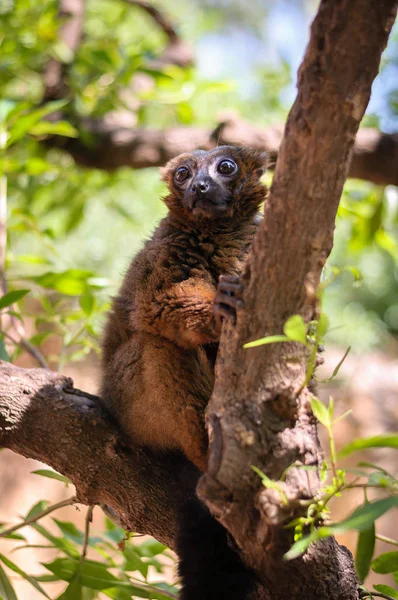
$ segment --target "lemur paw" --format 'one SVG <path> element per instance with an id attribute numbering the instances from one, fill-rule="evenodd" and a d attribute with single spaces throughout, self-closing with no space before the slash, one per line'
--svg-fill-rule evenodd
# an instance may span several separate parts
<path id="1" fill-rule="evenodd" d="M 242 298 L 243 290 L 243 286 L 240 280 L 239 276 L 231 275 L 220 275 L 216 295 L 213 306 L 213 313 L 219 330 L 221 330 L 221 325 L 224 320 L 228 320 L 235 324 L 237 310 L 243 308 L 244 304 Z"/>

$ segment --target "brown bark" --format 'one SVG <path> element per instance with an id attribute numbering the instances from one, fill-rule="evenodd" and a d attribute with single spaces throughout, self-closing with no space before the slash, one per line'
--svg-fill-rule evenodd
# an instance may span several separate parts
<path id="1" fill-rule="evenodd" d="M 210 468 L 199 484 L 200 495 L 217 514 L 242 549 L 244 556 L 262 578 L 273 600 L 303 598 L 355 599 L 357 594 L 352 562 L 344 575 L 342 567 L 347 555 L 333 540 L 317 545 L 302 558 L 289 565 L 283 562 L 282 555 L 292 541 L 291 534 L 280 525 L 297 512 L 297 499 L 312 497 L 318 488 L 316 473 L 288 467 L 294 464 L 317 465 L 322 457 L 315 422 L 310 410 L 308 389 L 302 389 L 306 368 L 306 349 L 300 344 L 276 344 L 243 350 L 244 342 L 265 336 L 282 333 L 284 324 L 291 315 L 299 314 L 308 322 L 316 316 L 318 286 L 322 269 L 332 247 L 335 218 L 357 130 L 369 100 L 372 82 L 378 71 L 381 53 L 385 46 L 396 12 L 396 0 L 323 0 L 311 30 L 311 39 L 298 74 L 298 95 L 289 116 L 263 221 L 255 238 L 243 276 L 245 309 L 239 313 L 236 328 L 228 327 L 223 335 L 217 366 L 215 389 L 208 407 L 208 418 L 212 442 Z M 277 481 L 288 468 L 285 486 L 291 509 L 283 505 L 278 494 L 261 486 L 260 478 L 250 469 L 253 464 Z"/>
<path id="2" fill-rule="evenodd" d="M 113 123 L 109 126 L 103 121 L 86 120 L 78 125 L 85 132 L 90 134 L 90 145 L 86 143 L 84 135 L 74 139 L 58 137 L 48 141 L 47 144 L 59 147 L 71 154 L 77 164 L 85 167 L 96 168 L 111 171 L 121 167 L 128 167 L 136 169 L 162 166 L 169 160 L 180 153 L 189 152 L 197 148 L 210 149 L 220 144 L 249 146 L 269 152 L 271 169 L 275 164 L 283 134 L 283 127 L 276 126 L 265 129 L 238 119 L 230 119 L 219 124 L 214 131 L 210 129 L 183 126 L 167 129 L 134 129 Z M 366 180 L 381 185 L 398 185 L 398 134 L 385 134 L 375 129 L 365 128 L 359 131 L 355 144 L 349 169 L 348 176 Z"/>
<path id="3" fill-rule="evenodd" d="M 6 447 L 24 456 L 42 461 L 68 477 L 75 484 L 78 501 L 84 504 L 106 504 L 114 510 L 126 529 L 152 535 L 173 549 L 176 529 L 176 512 L 180 503 L 186 500 L 185 490 L 188 483 L 197 480 L 197 471 L 177 456 L 174 461 L 160 462 L 143 451 L 125 446 L 120 432 L 108 415 L 104 414 L 97 397 L 74 389 L 72 380 L 44 369 L 22 369 L 0 360 L 0 447 Z"/>

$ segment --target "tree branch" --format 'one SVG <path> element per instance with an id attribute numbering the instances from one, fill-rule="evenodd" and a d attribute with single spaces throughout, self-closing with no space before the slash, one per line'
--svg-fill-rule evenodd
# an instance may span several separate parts
<path id="1" fill-rule="evenodd" d="M 271 169 L 275 164 L 283 134 L 283 126 L 276 126 L 265 129 L 239 119 L 228 119 L 218 125 L 215 130 L 196 127 L 178 127 L 160 130 L 152 129 L 132 129 L 124 126 L 110 125 L 100 121 L 86 120 L 77 126 L 88 135 L 91 143 L 87 144 L 87 135 L 74 139 L 57 137 L 46 141 L 47 145 L 59 147 L 71 154 L 78 165 L 112 171 L 121 167 L 130 167 L 136 169 L 161 166 L 178 154 L 191 151 L 197 148 L 209 149 L 221 144 L 250 146 L 269 152 Z M 348 176 L 368 180 L 380 185 L 398 185 L 398 134 L 384 134 L 375 129 L 365 128 L 359 131 L 355 144 L 350 165 Z"/>
<path id="2" fill-rule="evenodd" d="M 76 53 L 80 45 L 83 34 L 85 4 L 85 0 L 59 0 L 59 17 L 62 23 L 59 34 L 60 43 L 64 44 L 67 51 L 71 56 L 71 60 Z M 47 102 L 51 100 L 66 98 L 69 94 L 69 86 L 67 82 L 67 78 L 68 66 L 70 61 L 66 62 L 52 58 L 48 63 L 44 75 L 44 89 L 43 102 Z"/>
<path id="3" fill-rule="evenodd" d="M 322 459 L 315 421 L 310 409 L 310 392 L 302 386 L 306 376 L 306 347 L 300 343 L 276 344 L 244 350 L 243 343 L 268 335 L 281 334 L 287 318 L 299 313 L 307 323 L 317 315 L 317 290 L 322 269 L 332 247 L 335 218 L 356 134 L 370 97 L 371 87 L 396 14 L 397 0 L 322 0 L 311 30 L 311 38 L 298 74 L 298 95 L 288 118 L 269 199 L 243 275 L 245 310 L 239 311 L 236 327 L 228 326 L 222 336 L 216 371 L 216 383 L 207 414 L 212 443 L 208 471 L 200 481 L 198 492 L 230 532 L 241 549 L 246 562 L 255 568 L 269 591 L 272 600 L 326 598 L 333 600 L 358 599 L 356 576 L 348 552 L 329 539 L 313 547 L 301 558 L 285 563 L 282 556 L 292 542 L 292 533 L 282 527 L 285 522 L 300 513 L 297 505 L 299 500 L 313 497 L 319 486 L 316 470 L 306 471 L 291 465 L 319 465 Z M 277 491 L 263 487 L 251 466 L 255 466 L 276 481 L 287 471 L 283 489 L 289 501 L 286 507 Z"/>
<path id="4" fill-rule="evenodd" d="M 24 456 L 44 462 L 69 478 L 76 487 L 77 502 L 89 505 L 104 503 L 115 512 L 125 529 L 152 535 L 172 548 L 175 544 L 176 517 L 180 504 L 187 499 L 187 490 L 194 490 L 198 475 L 197 470 L 181 456 L 170 457 L 170 461 L 159 460 L 153 455 L 127 446 L 112 419 L 103 412 L 98 398 L 75 389 L 71 379 L 44 369 L 23 369 L 0 361 L 0 447 L 6 447 Z"/>
<path id="5" fill-rule="evenodd" d="M 143 0 L 123 0 L 128 4 L 141 8 L 150 16 L 165 33 L 168 39 L 168 43 L 161 56 L 150 62 L 154 68 L 158 68 L 168 64 L 174 64 L 184 68 L 193 65 L 193 54 L 191 46 L 180 37 L 175 26 L 171 22 L 159 9 L 150 3 Z"/>

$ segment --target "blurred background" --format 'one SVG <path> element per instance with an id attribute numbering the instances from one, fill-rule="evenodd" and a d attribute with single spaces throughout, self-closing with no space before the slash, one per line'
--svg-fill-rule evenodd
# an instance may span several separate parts
<path id="1" fill-rule="evenodd" d="M 147 130 L 185 132 L 192 128 L 199 140 L 203 132 L 214 132 L 220 123 L 234 123 L 245 144 L 246 127 L 280 130 L 295 96 L 296 73 L 309 37 L 309 28 L 318 4 L 310 0 L 166 0 L 152 3 L 161 13 L 148 11 L 144 3 L 119 0 L 87 0 L 80 42 L 72 49 L 59 30 L 67 22 L 55 0 L 0 0 L 0 132 L 8 131 L 8 144 L 0 143 L 2 194 L 6 194 L 8 235 L 5 274 L 9 287 L 31 290 L 19 305 L 26 337 L 52 367 L 72 376 L 77 387 L 96 393 L 98 378 L 98 341 L 110 297 L 117 289 L 128 263 L 166 211 L 160 199 L 164 191 L 157 166 L 158 157 L 148 141 L 144 162 L 107 171 L 94 151 L 97 131 L 117 130 L 122 144 L 126 129 L 139 130 L 145 138 Z M 347 180 L 336 224 L 335 246 L 325 271 L 325 281 L 334 280 L 326 287 L 322 303 L 330 324 L 326 340 L 325 363 L 318 376 L 328 378 L 348 347 L 352 347 L 336 378 L 320 387 L 320 398 L 335 397 L 337 415 L 351 408 L 353 412 L 335 428 L 338 448 L 354 438 L 397 430 L 398 418 L 398 196 L 396 187 L 364 180 Z M 59 482 L 29 474 L 38 464 L 4 450 L 0 454 L 0 521 L 11 523 L 42 498 L 55 502 L 72 494 Z M 362 126 L 387 133 L 398 132 L 398 28 L 394 27 Z M 37 366 L 37 360 L 2 331 L 1 354 L 24 366 Z M 30 549 L 15 553 L 15 561 L 30 572 L 41 572 L 40 562 L 53 555 L 51 550 Z M 352 467 L 362 458 L 394 471 L 393 455 L 386 450 L 378 450 L 345 463 Z M 342 518 L 362 500 L 354 491 L 342 505 L 336 502 L 334 518 Z M 14 572 L 11 577 L 20 598 L 41 596 Z M 377 522 L 379 533 L 393 537 L 397 532 L 397 519 L 392 514 Z M 70 507 L 56 517 L 83 526 L 84 513 Z M 350 533 L 338 540 L 355 549 L 356 533 Z M 104 527 L 101 511 L 96 508 L 93 529 Z M 37 112 L 43 98 L 52 103 L 47 114 Z M 26 533 L 31 544 L 40 546 L 37 530 Z M 0 552 L 10 551 L 12 541 L 0 542 Z M 58 75 L 51 72 L 50 65 L 61 66 Z M 371 574 L 369 581 L 381 581 L 381 576 Z"/>

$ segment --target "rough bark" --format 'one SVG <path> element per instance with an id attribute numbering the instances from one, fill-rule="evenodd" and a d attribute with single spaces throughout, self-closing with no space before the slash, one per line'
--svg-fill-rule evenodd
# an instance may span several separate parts
<path id="1" fill-rule="evenodd" d="M 183 126 L 166 129 L 134 129 L 117 123 L 113 117 L 111 126 L 104 121 L 85 120 L 77 125 L 84 132 L 89 134 L 90 145 L 85 142 L 86 138 L 82 135 L 75 139 L 57 137 L 47 141 L 47 145 L 61 148 L 72 156 L 78 165 L 110 171 L 123 167 L 130 167 L 136 169 L 163 166 L 167 161 L 181 153 L 188 152 L 198 148 L 210 149 L 220 144 L 247 146 L 267 151 L 270 156 L 270 167 L 274 168 L 283 132 L 283 127 L 276 126 L 265 129 L 238 119 L 229 119 L 221 123 L 213 130 L 204 128 Z M 380 185 L 398 185 L 398 134 L 385 134 L 375 129 L 365 128 L 359 131 L 354 148 L 348 173 L 349 177 L 367 180 Z"/>
<path id="2" fill-rule="evenodd" d="M 341 569 L 347 554 L 332 539 L 318 546 L 292 564 L 283 563 L 282 554 L 292 541 L 291 534 L 280 526 L 297 510 L 296 500 L 313 496 L 319 486 L 315 472 L 289 468 L 292 464 L 317 465 L 322 457 L 315 422 L 309 407 L 310 392 L 303 385 L 306 369 L 306 351 L 303 345 L 293 343 L 277 344 L 243 350 L 244 343 L 264 336 L 282 333 L 284 324 L 291 315 L 300 314 L 307 323 L 317 314 L 317 290 L 322 269 L 332 247 L 335 218 L 357 130 L 369 100 L 372 82 L 378 72 L 380 57 L 395 17 L 397 4 L 395 0 L 323 0 L 311 29 L 310 42 L 298 74 L 298 95 L 289 116 L 263 221 L 255 238 L 243 277 L 245 310 L 239 311 L 236 328 L 228 327 L 223 335 L 216 372 L 216 385 L 207 411 L 212 443 L 210 468 L 199 484 L 200 495 L 215 512 L 241 548 L 248 563 L 255 568 L 269 590 L 273 600 L 303 598 L 355 599 L 357 594 L 352 564 Z M 288 469 L 285 481 L 286 493 L 291 502 L 290 509 L 282 504 L 278 494 L 262 487 L 259 478 L 250 468 L 256 466 L 276 481 Z"/>
<path id="3" fill-rule="evenodd" d="M 176 512 L 180 503 L 186 500 L 184 491 L 188 482 L 197 480 L 197 471 L 177 455 L 174 460 L 159 463 L 154 456 L 124 444 L 120 432 L 109 416 L 104 413 L 96 397 L 73 388 L 73 380 L 44 369 L 22 369 L 0 360 L 0 447 L 6 447 L 24 456 L 44 462 L 65 475 L 75 484 L 78 501 L 86 505 L 103 503 L 113 509 L 126 529 L 149 534 L 173 548 L 176 529 Z"/>

